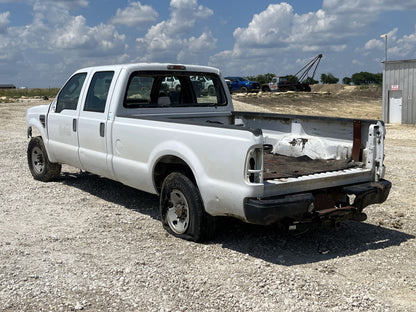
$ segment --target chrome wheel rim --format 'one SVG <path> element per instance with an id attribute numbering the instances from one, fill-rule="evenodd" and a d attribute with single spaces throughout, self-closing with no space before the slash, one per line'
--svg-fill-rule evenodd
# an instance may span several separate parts
<path id="1" fill-rule="evenodd" d="M 188 228 L 189 224 L 189 207 L 186 199 L 184 195 L 181 191 L 175 189 L 171 191 L 169 198 L 168 207 L 166 218 L 170 228 L 177 234 L 182 234 L 186 232 Z"/>
<path id="2" fill-rule="evenodd" d="M 38 147 L 34 147 L 31 154 L 31 157 L 33 168 L 34 169 L 36 173 L 40 174 L 44 171 L 45 167 L 45 162 L 42 150 Z"/>

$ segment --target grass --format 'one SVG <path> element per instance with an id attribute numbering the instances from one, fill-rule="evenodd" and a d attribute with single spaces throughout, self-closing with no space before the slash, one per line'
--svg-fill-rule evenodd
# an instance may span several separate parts
<path id="1" fill-rule="evenodd" d="M 45 96 L 49 98 L 51 97 L 55 97 L 59 90 L 59 88 L 46 88 L 42 89 L 38 88 L 33 88 L 35 89 L 0 89 L 0 97 L 6 97 L 9 99 L 15 99 L 23 97 L 45 97 Z"/>

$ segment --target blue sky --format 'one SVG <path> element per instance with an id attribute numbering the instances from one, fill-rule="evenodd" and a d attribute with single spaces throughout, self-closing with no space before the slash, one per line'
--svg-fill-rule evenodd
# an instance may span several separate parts
<path id="1" fill-rule="evenodd" d="M 73 71 L 87 66 L 122 63 L 149 62 L 190 63 L 219 67 L 224 75 L 255 75 L 269 73 L 280 75 L 293 74 L 317 54 L 323 54 L 315 79 L 323 73 L 331 73 L 341 79 L 359 71 L 381 72 L 385 44 L 380 35 L 388 34 L 388 60 L 416 59 L 416 0 L 401 1 L 385 0 L 301 0 L 281 2 L 277 1 L 217 0 L 125 1 L 115 0 L 0 0 L 0 83 L 12 83 L 19 87 L 60 87 Z"/>

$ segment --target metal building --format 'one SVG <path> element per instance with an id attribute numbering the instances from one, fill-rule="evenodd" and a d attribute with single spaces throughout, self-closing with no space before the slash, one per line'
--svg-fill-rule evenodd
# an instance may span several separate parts
<path id="1" fill-rule="evenodd" d="M 410 124 L 416 124 L 416 59 L 411 60 L 389 61 L 383 62 L 384 66 L 383 71 L 383 121 L 387 123 Z"/>

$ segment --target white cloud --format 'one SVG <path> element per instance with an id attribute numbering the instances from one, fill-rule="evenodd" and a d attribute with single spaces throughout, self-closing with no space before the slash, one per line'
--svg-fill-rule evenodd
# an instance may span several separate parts
<path id="1" fill-rule="evenodd" d="M 185 33 L 191 31 L 197 21 L 208 18 L 213 15 L 213 11 L 210 9 L 201 5 L 198 5 L 197 0 L 171 0 L 170 5 L 171 13 L 171 17 L 167 23 L 168 29 L 171 34 L 178 33 Z"/>
<path id="2" fill-rule="evenodd" d="M 131 27 L 138 27 L 142 25 L 147 23 L 156 21 L 159 15 L 151 6 L 147 5 L 143 5 L 139 2 L 131 2 L 127 8 L 123 9 L 117 9 L 116 15 L 111 19 L 112 23 L 117 24 L 125 25 Z"/>
<path id="3" fill-rule="evenodd" d="M 416 9 L 416 1 L 409 1 L 404 4 L 391 0 L 324 0 L 321 9 L 303 14 L 296 14 L 289 3 L 271 4 L 263 11 L 254 15 L 246 27 L 237 27 L 234 32 L 235 43 L 232 50 L 221 51 L 211 57 L 209 64 L 221 68 L 226 72 L 231 72 L 243 74 L 255 74 L 274 71 L 291 73 L 296 72 L 297 68 L 292 58 L 293 54 L 302 58 L 312 58 L 314 53 L 323 53 L 325 58 L 332 57 L 331 62 L 342 71 L 342 64 L 345 64 L 346 60 L 335 61 L 334 58 L 347 57 L 352 64 L 352 55 L 348 51 L 354 50 L 352 39 L 361 35 L 378 21 L 382 12 L 388 10 L 405 10 Z M 397 31 L 393 30 L 388 36 L 391 43 L 396 43 L 401 51 L 389 47 L 389 53 L 412 55 L 412 49 L 416 51 L 413 41 L 416 36 L 404 36 L 401 41 L 397 40 Z M 367 42 L 363 48 L 357 49 L 363 59 L 370 58 L 376 59 L 371 52 L 383 48 L 383 42 L 377 38 Z M 255 72 L 251 72 L 253 64 L 257 64 Z M 353 63 L 358 66 L 357 62 Z"/>
<path id="4" fill-rule="evenodd" d="M 388 59 L 397 59 L 416 58 L 416 24 L 415 26 L 415 32 L 411 34 L 405 35 L 399 38 L 398 35 L 398 28 L 395 28 L 387 33 Z M 368 51 L 372 51 L 372 53 L 377 53 L 374 51 L 383 51 L 385 47 L 385 41 L 384 37 L 379 39 L 372 39 L 366 42 L 362 50 L 364 52 Z M 358 53 L 360 53 L 360 49 L 357 49 Z"/>
<path id="5" fill-rule="evenodd" d="M 125 35 L 118 33 L 114 25 L 102 23 L 94 26 L 89 26 L 85 18 L 81 15 L 75 16 L 71 15 L 71 10 L 88 5 L 87 1 L 31 1 L 33 8 L 33 20 L 25 26 L 8 26 L 6 34 L 0 34 L 0 72 L 9 72 L 8 80 L 10 80 L 11 73 L 15 73 L 14 81 L 16 85 L 28 85 L 28 81 L 32 80 L 32 84 L 41 81 L 58 81 L 52 86 L 59 86 L 68 75 L 80 67 L 106 63 L 117 63 L 121 61 L 126 61 L 127 44 Z M 0 18 L 6 25 L 8 18 L 3 13 Z M 49 74 L 46 74 L 45 68 L 49 68 Z"/>
<path id="6" fill-rule="evenodd" d="M 414 9 L 416 9 L 416 1 L 409 1 L 385 0 L 351 0 L 347 1 L 341 0 L 323 0 L 323 8 L 334 12 L 343 13 L 358 13 L 363 11 L 368 12 L 379 13 L 387 10 L 391 11 L 395 10 L 400 11 Z"/>
<path id="7" fill-rule="evenodd" d="M 413 34 L 405 35 L 401 38 L 397 39 L 397 40 L 392 42 L 392 43 L 393 44 L 387 45 L 391 47 L 388 49 L 388 53 L 393 56 L 403 58 L 412 58 L 412 59 L 416 58 L 416 24 L 415 26 L 415 30 Z M 394 41 L 396 39 L 393 35 L 392 37 Z"/>
<path id="8" fill-rule="evenodd" d="M 364 49 L 366 50 L 379 49 L 384 47 L 384 43 L 383 40 L 375 39 L 371 39 L 364 45 Z"/>
<path id="9" fill-rule="evenodd" d="M 58 49 L 62 51 L 66 51 L 71 53 L 72 57 L 77 56 L 85 56 L 94 55 L 98 57 L 104 55 L 114 54 L 124 50 L 125 36 L 118 33 L 113 25 L 100 24 L 93 27 L 86 26 L 86 19 L 82 16 L 75 16 L 63 28 L 57 29 L 51 34 L 51 40 L 55 43 L 53 49 Z"/>
<path id="10" fill-rule="evenodd" d="M 192 36 L 191 34 L 196 31 L 197 24 L 200 25 L 209 17 L 213 14 L 213 10 L 198 4 L 196 0 L 171 0 L 170 7 L 171 14 L 169 19 L 152 26 L 150 28 L 144 37 L 136 38 L 137 50 L 141 55 L 136 59 L 139 61 L 182 61 L 190 62 L 194 60 L 201 62 L 201 60 L 208 57 L 216 47 L 216 40 L 210 31 L 205 29 L 199 37 Z"/>
<path id="11" fill-rule="evenodd" d="M 217 39 L 213 37 L 211 31 L 206 31 L 200 35 L 198 38 L 192 37 L 188 40 L 190 52 L 195 53 L 204 53 L 207 51 L 212 51 L 216 46 Z"/>
<path id="12" fill-rule="evenodd" d="M 240 46 L 255 47 L 274 46 L 285 40 L 290 32 L 292 27 L 293 17 L 293 9 L 288 3 L 283 3 L 281 4 L 270 4 L 267 9 L 259 14 L 255 14 L 252 19 L 247 28 L 237 28 L 234 32 L 234 37 Z"/>
<path id="13" fill-rule="evenodd" d="M 0 34 L 5 33 L 7 32 L 7 28 L 9 24 L 9 18 L 10 12 L 7 11 L 7 12 L 0 13 Z"/>

